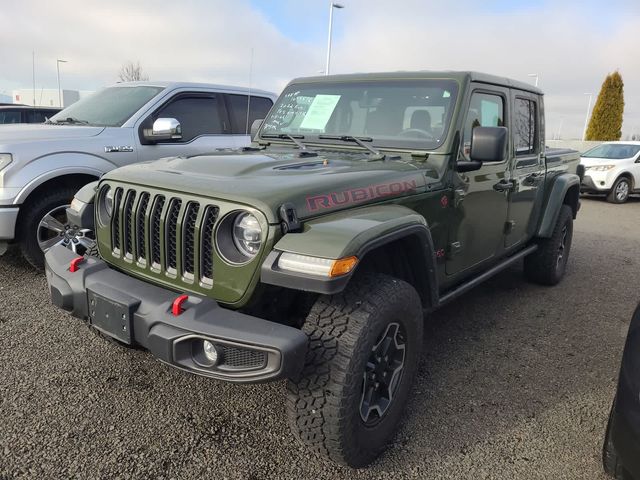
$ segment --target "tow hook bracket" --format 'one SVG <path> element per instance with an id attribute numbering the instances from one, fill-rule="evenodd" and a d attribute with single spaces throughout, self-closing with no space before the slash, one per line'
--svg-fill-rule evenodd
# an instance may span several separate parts
<path id="1" fill-rule="evenodd" d="M 178 316 L 183 313 L 185 309 L 184 310 L 183 304 L 188 300 L 189 296 L 185 294 L 178 297 L 173 301 L 172 306 L 172 312 L 173 316 Z"/>
<path id="2" fill-rule="evenodd" d="M 79 265 L 85 261 L 84 257 L 76 257 L 70 261 L 69 268 L 69 272 L 73 273 L 77 272 L 79 269 Z"/>

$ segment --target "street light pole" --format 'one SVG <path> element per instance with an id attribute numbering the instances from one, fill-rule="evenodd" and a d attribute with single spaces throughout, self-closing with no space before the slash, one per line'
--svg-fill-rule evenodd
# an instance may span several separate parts
<path id="1" fill-rule="evenodd" d="M 527 75 L 530 77 L 535 77 L 535 87 L 538 87 L 539 79 L 539 75 L 536 73 L 531 73 Z"/>
<path id="2" fill-rule="evenodd" d="M 588 106 L 585 121 L 583 133 L 583 141 L 586 141 L 586 135 L 588 126 L 590 110 L 591 109 L 592 99 L 593 94 L 591 93 L 584 93 L 584 95 L 588 95 L 589 97 Z"/>
<path id="3" fill-rule="evenodd" d="M 328 36 L 327 53 L 325 71 L 325 75 L 329 75 L 330 71 L 330 63 L 332 40 L 333 13 L 334 8 L 339 9 L 345 8 L 344 6 L 338 3 L 330 2 L 329 26 L 328 31 Z"/>
<path id="4" fill-rule="evenodd" d="M 59 105 L 61 109 L 62 107 L 62 96 L 61 92 L 60 75 L 60 71 L 59 67 L 60 63 L 67 63 L 67 60 L 57 59 L 57 64 L 56 62 L 57 70 L 58 91 L 59 97 Z"/>

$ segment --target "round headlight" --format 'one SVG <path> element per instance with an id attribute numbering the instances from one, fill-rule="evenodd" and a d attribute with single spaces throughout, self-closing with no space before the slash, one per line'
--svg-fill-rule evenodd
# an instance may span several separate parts
<path id="1" fill-rule="evenodd" d="M 111 217 L 113 213 L 114 201 L 114 191 L 111 187 L 107 187 L 105 192 L 104 193 L 104 206 L 105 212 L 108 217 Z"/>
<path id="2" fill-rule="evenodd" d="M 237 215 L 233 224 L 233 240 L 236 247 L 240 253 L 247 257 L 252 258 L 258 253 L 262 242 L 262 231 L 258 219 L 251 213 L 245 212 Z"/>

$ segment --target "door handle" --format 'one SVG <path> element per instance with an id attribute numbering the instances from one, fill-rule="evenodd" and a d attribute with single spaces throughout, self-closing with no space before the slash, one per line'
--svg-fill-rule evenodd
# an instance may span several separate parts
<path id="1" fill-rule="evenodd" d="M 496 191 L 501 192 L 507 192 L 513 190 L 515 187 L 515 181 L 511 180 L 506 180 L 504 179 L 499 182 L 493 185 L 493 189 Z"/>

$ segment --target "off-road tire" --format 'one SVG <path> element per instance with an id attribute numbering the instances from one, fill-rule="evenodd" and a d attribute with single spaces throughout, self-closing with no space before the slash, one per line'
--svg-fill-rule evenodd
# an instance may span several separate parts
<path id="1" fill-rule="evenodd" d="M 542 238 L 537 240 L 538 248 L 535 252 L 525 257 L 524 264 L 524 272 L 527 279 L 535 283 L 552 286 L 558 284 L 562 279 L 565 273 L 571 247 L 573 231 L 573 212 L 570 206 L 564 204 L 560 210 L 553 233 L 550 238 Z M 562 254 L 563 258 L 559 261 L 559 256 L 561 252 L 561 245 L 565 245 L 562 249 Z"/>
<path id="2" fill-rule="evenodd" d="M 90 247 L 85 251 L 84 256 L 96 257 L 100 257 L 98 249 L 97 242 Z"/>
<path id="3" fill-rule="evenodd" d="M 18 226 L 18 241 L 22 253 L 25 259 L 36 269 L 42 270 L 44 266 L 44 254 L 39 246 L 37 237 L 38 227 L 40 222 L 46 214 L 55 208 L 66 204 L 70 204 L 78 188 L 68 187 L 59 187 L 54 189 L 28 201 L 22 206 L 21 211 L 20 223 Z"/>
<path id="4" fill-rule="evenodd" d="M 613 418 L 613 409 L 612 407 L 607 425 L 603 447 L 602 456 L 603 465 L 605 473 L 617 480 L 632 480 L 622 464 L 614 445 L 611 436 L 611 429 Z"/>
<path id="5" fill-rule="evenodd" d="M 392 437 L 398 425 L 410 392 L 419 361 L 423 338 L 423 315 L 420 299 L 414 288 L 406 282 L 383 275 L 371 274 L 354 278 L 342 293 L 331 296 L 321 296 L 315 303 L 306 319 L 303 330 L 309 337 L 309 345 L 302 374 L 297 381 L 288 381 L 287 406 L 290 427 L 301 443 L 318 455 L 355 468 L 366 466 L 378 456 Z M 365 367 L 375 345 L 392 324 L 400 324 L 406 334 L 404 366 L 389 407 L 375 425 L 367 427 L 361 416 L 360 410 L 363 394 Z"/>
<path id="6" fill-rule="evenodd" d="M 621 204 L 627 202 L 629 195 L 631 191 L 631 183 L 629 178 L 622 176 L 617 179 L 614 183 L 611 189 L 606 198 L 608 202 L 616 204 Z M 617 191 L 621 183 L 626 183 L 627 187 L 627 194 L 622 198 L 618 198 Z"/>

